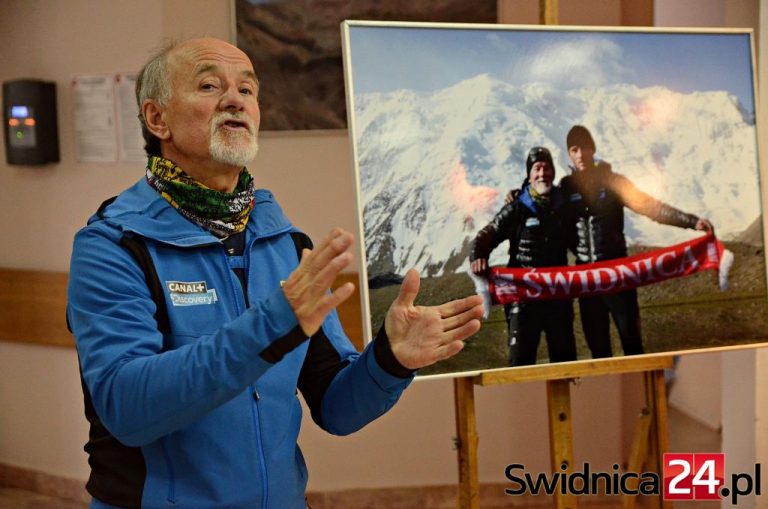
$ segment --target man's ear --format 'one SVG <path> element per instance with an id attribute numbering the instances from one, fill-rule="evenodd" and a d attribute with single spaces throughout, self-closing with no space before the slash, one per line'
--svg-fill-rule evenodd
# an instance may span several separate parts
<path id="1" fill-rule="evenodd" d="M 165 121 L 164 109 L 153 100 L 149 99 L 144 101 L 142 108 L 142 114 L 144 118 L 147 129 L 154 135 L 161 140 L 168 140 L 170 137 L 170 131 Z"/>

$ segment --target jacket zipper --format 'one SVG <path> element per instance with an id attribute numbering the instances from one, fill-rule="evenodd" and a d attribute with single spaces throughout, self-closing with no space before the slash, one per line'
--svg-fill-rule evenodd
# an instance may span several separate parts
<path id="1" fill-rule="evenodd" d="M 175 505 L 175 475 L 173 465 L 172 463 L 166 447 L 166 443 L 164 439 L 160 439 L 160 443 L 162 454 L 166 463 L 167 472 L 168 478 L 168 483 L 167 502 L 172 505 Z"/>
<path id="2" fill-rule="evenodd" d="M 593 224 L 594 216 L 589 215 L 587 219 L 587 242 L 589 262 L 591 263 L 597 261 L 595 260 L 594 245 L 594 233 Z"/>
<path id="3" fill-rule="evenodd" d="M 259 414 L 259 401 L 260 397 L 258 392 L 252 385 L 251 389 L 254 401 L 252 406 L 253 410 L 253 415 L 256 432 L 256 437 L 257 447 L 259 451 L 259 457 L 262 466 L 260 474 L 261 474 L 261 481 L 263 486 L 262 503 L 261 505 L 262 509 L 268 509 L 268 481 L 266 467 L 266 460 L 263 448 L 263 444 L 261 434 Z"/>
<path id="4" fill-rule="evenodd" d="M 268 478 L 266 466 L 266 459 L 264 451 L 260 425 L 259 406 L 259 402 L 260 396 L 254 383 L 249 386 L 253 401 L 251 405 L 252 411 L 252 415 L 256 436 L 256 443 L 259 454 L 260 466 L 260 477 L 263 488 L 262 493 L 262 501 L 261 505 L 262 509 L 268 509 Z M 244 248 L 242 255 L 244 262 L 244 284 L 241 284 L 233 270 L 230 279 L 236 287 L 239 287 L 243 298 L 243 303 L 246 308 L 249 300 L 248 292 L 249 278 L 249 265 L 247 262 L 250 258 L 250 252 L 255 239 L 250 239 L 250 241 Z M 245 312 L 242 308 L 238 300 L 238 314 Z M 224 252 L 224 256 L 228 258 L 227 252 Z M 227 258 L 227 263 L 229 266 L 229 261 Z"/>

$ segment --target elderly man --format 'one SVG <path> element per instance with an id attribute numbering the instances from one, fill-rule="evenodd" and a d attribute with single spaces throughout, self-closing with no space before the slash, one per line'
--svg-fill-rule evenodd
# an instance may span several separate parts
<path id="1" fill-rule="evenodd" d="M 576 247 L 577 263 L 581 264 L 613 259 L 627 256 L 627 247 L 624 232 L 624 207 L 660 223 L 710 232 L 714 229 L 708 220 L 683 212 L 652 197 L 636 188 L 630 180 L 612 170 L 609 164 L 595 159 L 596 147 L 594 140 L 588 129 L 580 125 L 574 125 L 565 137 L 573 173 L 563 178 L 560 184 L 566 197 L 574 208 L 577 216 L 577 242 Z M 636 289 L 610 295 L 583 297 L 579 299 L 582 326 L 586 341 L 594 358 L 612 357 L 609 324 L 609 313 L 613 316 L 625 356 L 644 353 L 640 328 L 640 320 Z"/>
<path id="2" fill-rule="evenodd" d="M 69 287 L 68 319 L 76 339 L 91 434 L 85 450 L 90 454 L 92 507 L 303 508 L 307 472 L 297 441 L 302 412 L 296 389 L 301 391 L 317 423 L 333 434 L 350 434 L 387 411 L 410 382 L 415 370 L 461 351 L 464 340 L 480 329 L 481 299 L 476 296 L 434 307 L 413 306 L 419 287 L 418 273 L 410 270 L 377 338 L 359 355 L 342 331 L 334 309 L 354 292 L 351 283 L 326 291 L 350 261 L 351 234 L 335 229 L 313 250 L 300 248 L 307 241 L 285 217 L 269 192 L 255 189 L 245 165 L 256 155 L 259 122 L 258 81 L 248 57 L 234 46 L 215 39 L 195 39 L 164 49 L 144 67 L 136 87 L 149 160 L 145 177 L 103 207 L 75 237 Z"/>
<path id="3" fill-rule="evenodd" d="M 509 240 L 509 267 L 539 267 L 567 265 L 567 250 L 573 231 L 573 223 L 559 188 L 554 186 L 555 167 L 549 150 L 543 147 L 534 147 L 529 153 L 526 162 L 527 175 L 517 199 L 507 203 L 488 225 L 479 232 L 474 239 L 470 256 L 471 269 L 476 275 L 484 274 L 488 269 L 488 259 L 492 251 L 504 240 Z M 550 363 L 576 360 L 572 302 L 568 300 L 506 304 L 505 311 L 509 334 L 509 366 L 536 364 L 541 332 L 545 331 Z"/>

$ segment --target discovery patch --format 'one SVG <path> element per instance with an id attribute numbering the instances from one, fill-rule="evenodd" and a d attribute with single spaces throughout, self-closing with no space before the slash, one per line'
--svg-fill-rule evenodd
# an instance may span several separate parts
<path id="1" fill-rule="evenodd" d="M 183 306 L 206 305 L 214 304 L 218 300 L 216 290 L 212 288 L 208 289 L 206 281 L 187 282 L 175 281 L 166 281 L 166 286 L 171 301 L 174 306 Z"/>

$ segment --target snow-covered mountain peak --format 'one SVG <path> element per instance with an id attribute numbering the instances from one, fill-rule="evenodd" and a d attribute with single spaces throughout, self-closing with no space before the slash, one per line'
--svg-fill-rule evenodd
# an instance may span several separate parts
<path id="1" fill-rule="evenodd" d="M 384 272 L 402 272 L 414 266 L 427 276 L 466 269 L 469 242 L 500 208 L 507 190 L 518 187 L 525 177 L 525 157 L 532 146 L 545 146 L 553 153 L 558 180 L 569 172 L 564 136 L 573 124 L 583 124 L 593 132 L 599 157 L 611 163 L 614 170 L 628 177 L 642 190 L 685 211 L 711 219 L 724 238 L 742 231 L 760 214 L 754 125 L 735 97 L 723 92 L 698 92 L 683 94 L 661 87 L 639 88 L 630 84 L 562 91 L 548 84 L 512 85 L 483 74 L 432 93 L 402 90 L 390 93 L 355 96 L 355 131 L 361 187 L 369 276 Z M 628 211 L 625 230 L 629 242 L 647 245 L 667 245 L 692 237 L 693 232 L 653 223 L 646 218 Z M 497 248 L 493 263 L 504 264 L 506 248 Z"/>

